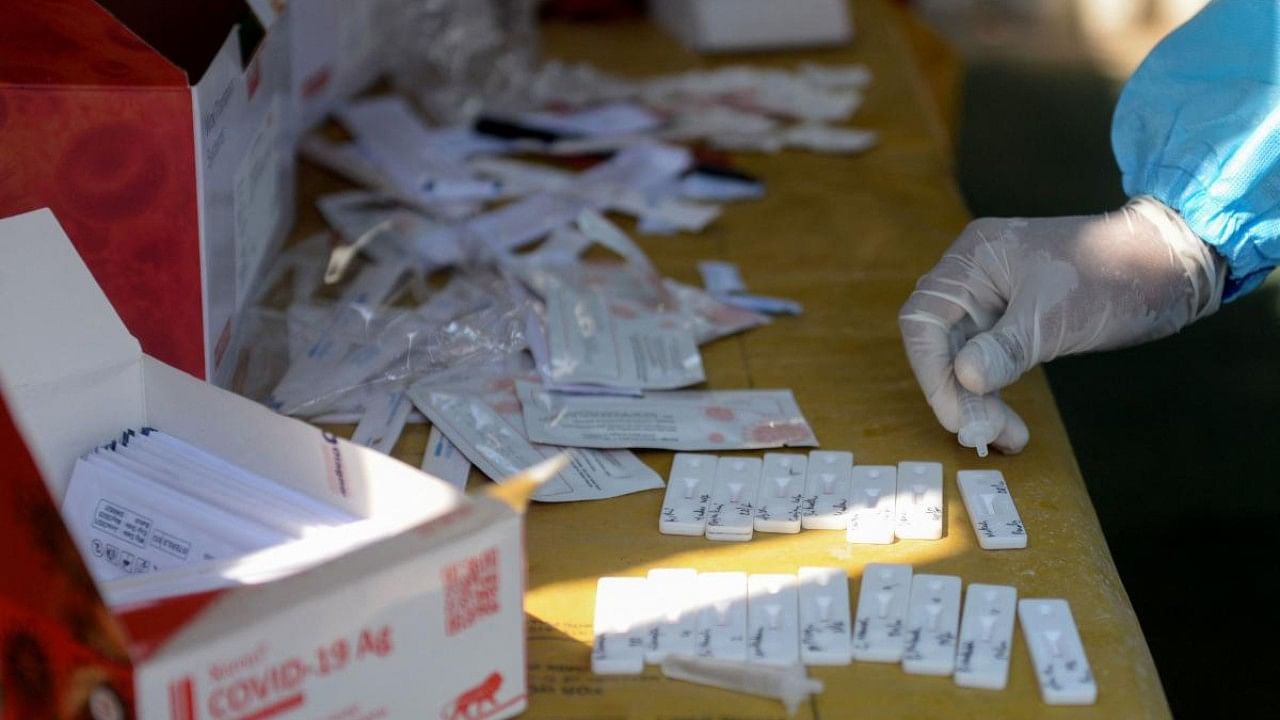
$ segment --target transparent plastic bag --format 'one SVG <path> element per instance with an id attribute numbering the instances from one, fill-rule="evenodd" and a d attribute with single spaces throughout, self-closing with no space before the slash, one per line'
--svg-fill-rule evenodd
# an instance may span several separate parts
<path id="1" fill-rule="evenodd" d="M 438 122 L 449 124 L 468 121 L 490 108 L 523 107 L 526 103 L 528 82 L 539 53 L 537 14 L 538 0 L 391 0 L 398 14 L 392 43 L 396 60 L 392 67 L 393 83 L 397 90 L 416 99 L 429 116 Z"/>
<path id="2" fill-rule="evenodd" d="M 406 384 L 423 375 L 443 369 L 480 364 L 525 348 L 524 326 L 525 304 L 509 292 L 506 282 L 493 273 L 473 272 L 453 278 L 443 289 L 429 294 L 425 303 L 406 307 L 385 304 L 394 294 L 363 291 L 350 298 L 350 287 L 338 303 L 295 302 L 283 311 L 263 308 L 254 311 L 255 353 L 246 373 L 245 393 L 286 414 L 309 417 L 360 410 L 369 391 L 387 392 L 390 385 Z M 353 283 L 367 285 L 368 266 Z"/>

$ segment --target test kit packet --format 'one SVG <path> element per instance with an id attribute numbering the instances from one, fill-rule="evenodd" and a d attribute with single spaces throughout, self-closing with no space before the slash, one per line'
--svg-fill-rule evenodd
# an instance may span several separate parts
<path id="1" fill-rule="evenodd" d="M 790 390 L 690 391 L 652 392 L 639 397 L 580 395 L 550 391 L 529 382 L 516 383 L 527 436 L 534 442 L 557 446 L 597 448 L 645 448 L 684 451 L 716 451 L 815 446 L 819 443 Z"/>
<path id="2" fill-rule="evenodd" d="M 48 209 L 0 220 L 0 253 L 13 261 L 0 267 L 0 448 L 7 467 L 0 488 L 0 539 L 12 554 L 0 579 L 0 642 L 7 660 L 20 657 L 37 675 L 0 672 L 6 717 L 97 717 L 178 720 L 283 717 L 346 718 L 511 717 L 526 705 L 523 607 L 524 565 L 521 516 L 507 504 L 491 497 L 469 497 L 403 463 L 328 434 L 198 380 L 141 352 Z M 106 605 L 57 510 L 77 459 L 122 428 L 150 426 L 359 518 L 378 519 L 393 528 L 380 540 L 281 578 L 115 608 Z"/>
<path id="3" fill-rule="evenodd" d="M 279 249 L 294 219 L 294 146 L 300 122 L 320 119 L 337 101 L 376 76 L 375 9 L 383 0 L 355 3 L 332 0 L 292 0 L 288 2 L 172 2 L 168 0 L 67 0 L 59 2 L 8 3 L 4 11 L 5 38 L 0 48 L 0 218 L 48 205 L 57 213 L 88 266 L 132 333 L 151 356 L 186 372 L 228 387 L 237 364 L 240 317 L 264 268 Z"/>

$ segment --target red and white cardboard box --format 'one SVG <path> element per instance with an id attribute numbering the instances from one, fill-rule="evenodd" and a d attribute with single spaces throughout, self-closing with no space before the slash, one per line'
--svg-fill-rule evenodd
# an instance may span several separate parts
<path id="1" fill-rule="evenodd" d="M 43 0 L 6 4 L 0 24 L 0 217 L 51 206 L 126 324 L 151 355 L 182 370 L 226 386 L 236 362 L 237 315 L 267 259 L 283 241 L 294 215 L 291 43 L 287 13 L 265 35 L 243 1 L 103 0 Z"/>
<path id="2" fill-rule="evenodd" d="M 185 720 L 434 718 L 475 720 L 513 716 L 525 708 L 522 518 L 498 499 L 470 497 L 392 458 L 337 438 L 196 379 L 141 352 L 49 209 L 0 220 L 0 455 L 4 464 L 0 493 L 0 542 L 7 560 L 0 582 L 0 716 L 7 720 L 53 717 Z M 122 430 L 149 425 L 362 517 L 379 518 L 401 529 L 351 552 L 272 581 L 208 591 L 125 608 L 107 608 L 57 510 L 76 458 Z"/>

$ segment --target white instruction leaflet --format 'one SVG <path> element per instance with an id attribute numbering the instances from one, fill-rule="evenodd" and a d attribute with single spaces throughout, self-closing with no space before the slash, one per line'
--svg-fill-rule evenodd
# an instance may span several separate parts
<path id="1" fill-rule="evenodd" d="M 485 474 L 496 481 L 511 475 L 511 470 L 526 467 L 563 452 L 567 449 L 532 443 L 526 437 L 511 378 L 493 378 L 461 384 L 452 373 L 447 379 L 453 384 L 436 385 L 440 378 L 429 378 L 410 387 L 409 394 L 414 403 L 466 458 Z M 661 477 L 628 451 L 600 451 L 575 447 L 567 450 L 571 460 L 569 466 L 535 493 L 534 500 L 560 502 L 601 499 L 662 487 Z"/>
<path id="2" fill-rule="evenodd" d="M 175 490 L 288 535 L 301 536 L 323 528 L 348 524 L 357 518 L 326 503 L 255 474 L 152 428 L 143 428 L 139 432 L 127 431 L 121 439 L 95 452 L 91 458 L 130 459 L 135 462 L 134 470 Z"/>
<path id="3" fill-rule="evenodd" d="M 652 392 L 638 398 L 614 396 L 580 396 L 550 392 L 533 383 L 522 382 L 517 385 L 527 433 L 533 441 L 562 446 L 606 448 L 644 448 L 712 451 L 818 445 L 817 440 L 789 390 Z"/>
<path id="4" fill-rule="evenodd" d="M 556 384 L 595 384 L 611 387 L 642 389 L 670 389 L 688 386 L 705 380 L 701 357 L 692 333 L 681 325 L 677 316 L 655 313 L 640 313 L 626 305 L 612 307 L 603 293 L 589 289 L 581 292 L 558 286 L 550 289 L 546 298 L 550 369 L 551 380 Z"/>
<path id="5" fill-rule="evenodd" d="M 90 457 L 77 461 L 62 507 L 62 513 L 95 579 L 102 582 L 132 574 L 147 573 L 213 559 L 228 558 L 288 541 L 292 538 L 149 480 L 139 475 L 125 472 L 118 466 Z"/>

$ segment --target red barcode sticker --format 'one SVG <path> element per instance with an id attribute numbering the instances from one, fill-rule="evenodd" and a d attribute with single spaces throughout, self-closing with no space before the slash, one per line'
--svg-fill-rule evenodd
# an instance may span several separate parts
<path id="1" fill-rule="evenodd" d="M 469 628 L 480 619 L 497 613 L 499 609 L 498 596 L 498 548 L 490 548 L 484 552 L 448 566 L 442 572 L 445 588 L 446 635 L 453 636 Z"/>

